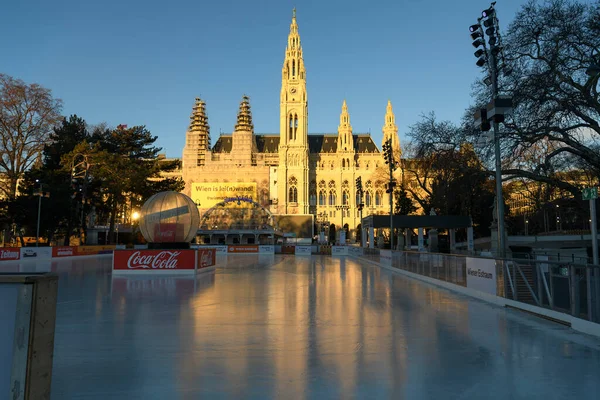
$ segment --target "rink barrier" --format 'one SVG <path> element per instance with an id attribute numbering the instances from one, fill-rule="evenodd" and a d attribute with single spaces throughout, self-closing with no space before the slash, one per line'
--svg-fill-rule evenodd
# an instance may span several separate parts
<path id="1" fill-rule="evenodd" d="M 55 328 L 58 281 L 58 276 L 52 273 L 28 274 L 0 274 L 0 303 L 4 306 L 0 315 L 0 348 L 0 388 L 1 398 L 17 400 L 30 399 L 50 399 L 53 361 Z"/>
<path id="2" fill-rule="evenodd" d="M 360 260 L 365 261 L 413 279 L 481 300 L 497 306 L 514 308 L 523 311 L 563 324 L 579 332 L 600 337 L 600 324 L 596 323 L 562 312 L 507 298 L 502 296 L 466 286 L 469 275 L 459 273 L 460 268 L 456 269 L 454 278 L 458 281 L 465 282 L 465 286 L 409 271 L 393 266 L 394 261 L 399 261 L 401 252 L 366 248 L 362 248 L 362 254 L 357 250 L 350 251 L 350 255 Z M 440 254 L 422 253 L 411 253 L 411 256 L 416 256 L 425 260 L 432 260 L 431 256 L 444 256 Z M 496 292 L 502 294 L 503 282 L 496 277 Z M 380 253 L 385 251 L 392 253 L 391 261 L 385 256 L 382 260 Z M 485 260 L 481 258 L 472 258 L 476 260 Z M 466 259 L 471 257 L 464 257 Z"/>
<path id="3" fill-rule="evenodd" d="M 146 249 L 118 249 L 113 252 L 112 265 L 112 271 L 113 275 L 128 274 L 194 274 L 214 270 L 216 266 L 216 251 L 212 248 L 202 248 L 200 249 L 185 249 L 177 250 L 155 249 L 150 250 Z"/>

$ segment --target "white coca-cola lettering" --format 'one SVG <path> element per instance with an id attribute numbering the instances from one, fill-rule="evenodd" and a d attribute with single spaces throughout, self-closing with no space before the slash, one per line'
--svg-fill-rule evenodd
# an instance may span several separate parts
<path id="1" fill-rule="evenodd" d="M 130 269 L 136 269 L 140 268 L 147 269 L 177 269 L 178 257 L 182 252 L 176 251 L 162 251 L 156 254 L 143 254 L 139 251 L 135 251 L 129 258 L 127 262 L 127 267 Z"/>
<path id="2" fill-rule="evenodd" d="M 160 231 L 158 236 L 162 238 L 170 238 L 174 237 L 175 233 L 174 231 L 170 230 L 168 231 Z"/>
<path id="3" fill-rule="evenodd" d="M 16 251 L 8 250 L 1 250 L 0 253 L 0 257 L 1 259 L 12 258 L 19 258 L 20 252 Z"/>

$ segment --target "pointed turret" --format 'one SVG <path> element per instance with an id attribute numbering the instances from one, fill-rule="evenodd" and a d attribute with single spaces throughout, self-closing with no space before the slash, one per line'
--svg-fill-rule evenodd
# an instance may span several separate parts
<path id="1" fill-rule="evenodd" d="M 397 159 L 401 158 L 402 153 L 398 136 L 398 128 L 395 122 L 395 117 L 392 106 L 391 101 L 388 100 L 388 103 L 386 108 L 385 121 L 382 131 L 383 133 L 383 139 L 382 144 L 391 139 L 392 143 L 392 147 L 394 155 Z"/>
<path id="2" fill-rule="evenodd" d="M 337 150 L 338 152 L 353 151 L 354 149 L 352 133 L 352 127 L 350 123 L 350 118 L 346 101 L 344 99 L 342 107 L 342 111 L 340 115 L 340 123 L 338 127 L 338 143 Z"/>
<path id="3" fill-rule="evenodd" d="M 244 131 L 248 131 L 253 132 L 254 128 L 252 120 L 252 116 L 250 108 L 249 100 L 248 96 L 244 95 L 240 104 L 238 113 L 237 118 L 237 122 L 235 126 L 235 131 L 237 132 Z"/>
<path id="4" fill-rule="evenodd" d="M 190 123 L 188 131 L 197 135 L 197 141 L 199 149 L 203 149 L 205 150 L 210 149 L 210 127 L 208 123 L 208 118 L 206 112 L 206 103 L 199 98 L 196 98 L 190 118 Z"/>

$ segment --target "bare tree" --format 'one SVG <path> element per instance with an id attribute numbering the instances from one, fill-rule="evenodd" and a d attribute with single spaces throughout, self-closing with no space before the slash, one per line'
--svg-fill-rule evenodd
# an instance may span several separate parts
<path id="1" fill-rule="evenodd" d="M 52 129 L 62 118 L 60 114 L 62 104 L 61 100 L 53 98 L 50 90 L 36 84 L 29 84 L 4 74 L 0 74 L 0 176 L 0 193 L 10 200 L 15 199 L 18 188 L 18 182 L 26 171 L 37 161 Z"/>
<path id="2" fill-rule="evenodd" d="M 521 178 L 546 184 L 578 196 L 582 186 L 597 184 L 600 177 L 600 119 L 599 74 L 586 74 L 590 67 L 600 62 L 600 0 L 585 3 L 571 0 L 532 1 L 524 5 L 511 24 L 504 39 L 504 50 L 503 71 L 513 71 L 503 76 L 500 82 L 501 93 L 512 96 L 515 105 L 514 116 L 508 119 L 502 130 L 501 142 L 503 147 L 503 180 Z M 476 86 L 479 96 L 479 105 L 485 104 L 489 99 L 489 90 L 480 81 Z"/>

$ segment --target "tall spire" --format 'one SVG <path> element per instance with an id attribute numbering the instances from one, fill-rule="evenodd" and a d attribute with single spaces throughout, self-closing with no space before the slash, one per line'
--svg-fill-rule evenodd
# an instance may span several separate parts
<path id="1" fill-rule="evenodd" d="M 338 127 L 338 143 L 337 150 L 338 152 L 347 151 L 353 151 L 354 149 L 353 139 L 352 132 L 352 127 L 350 123 L 350 118 L 346 101 L 345 99 L 342 106 L 342 111 L 340 115 L 340 123 Z"/>
<path id="2" fill-rule="evenodd" d="M 210 127 L 208 123 L 208 118 L 206 112 L 206 103 L 199 98 L 196 98 L 195 101 L 190 118 L 190 124 L 188 130 L 193 133 L 198 135 L 198 147 L 201 149 L 210 149 Z"/>
<path id="3" fill-rule="evenodd" d="M 385 120 L 384 125 L 382 130 L 383 134 L 383 143 L 384 143 L 391 138 L 392 143 L 392 147 L 395 157 L 400 158 L 402 153 L 398 136 L 398 128 L 395 122 L 395 117 L 390 99 L 388 101 L 386 109 Z"/>
<path id="4" fill-rule="evenodd" d="M 301 79 L 304 79 L 305 70 L 302 55 L 302 50 L 300 38 L 298 31 L 298 26 L 296 18 L 296 11 L 294 7 L 288 38 L 283 69 L 283 74 L 284 80 L 289 80 L 293 81 Z"/>
<path id="5" fill-rule="evenodd" d="M 253 132 L 254 128 L 252 120 L 252 116 L 250 108 L 249 100 L 248 96 L 244 95 L 240 104 L 238 113 L 237 118 L 237 122 L 235 126 L 235 132 L 242 131 L 248 131 Z"/>

